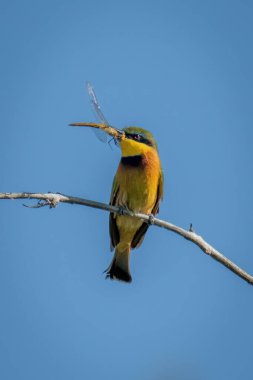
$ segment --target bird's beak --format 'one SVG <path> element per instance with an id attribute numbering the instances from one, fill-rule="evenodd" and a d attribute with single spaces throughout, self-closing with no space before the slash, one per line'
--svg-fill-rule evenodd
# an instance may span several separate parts
<path id="1" fill-rule="evenodd" d="M 123 140 L 125 137 L 125 132 L 121 130 L 105 124 L 85 122 L 80 122 L 82 123 L 73 123 L 69 124 L 69 126 L 82 127 L 90 127 L 99 129 L 103 131 L 108 134 L 114 138 L 119 141 Z"/>

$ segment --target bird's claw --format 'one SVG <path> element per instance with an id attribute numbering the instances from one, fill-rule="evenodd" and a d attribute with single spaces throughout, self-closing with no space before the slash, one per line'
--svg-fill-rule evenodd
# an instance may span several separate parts
<path id="1" fill-rule="evenodd" d="M 132 211 L 126 206 L 119 206 L 119 215 L 125 215 L 129 216 L 130 215 L 131 217 Z"/>
<path id="2" fill-rule="evenodd" d="M 125 211 L 125 207 L 121 206 L 119 206 L 119 215 L 124 215 Z"/>
<path id="3" fill-rule="evenodd" d="M 155 218 L 153 214 L 150 214 L 149 217 L 148 223 L 149 225 L 153 225 L 154 223 Z"/>

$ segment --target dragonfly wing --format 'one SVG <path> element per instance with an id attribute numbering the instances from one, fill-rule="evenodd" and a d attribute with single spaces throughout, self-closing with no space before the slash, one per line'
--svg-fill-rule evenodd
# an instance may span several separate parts
<path id="1" fill-rule="evenodd" d="M 102 123 L 106 125 L 110 125 L 109 124 L 102 111 L 99 104 L 94 90 L 92 86 L 89 82 L 86 82 L 86 85 L 89 97 L 92 105 L 95 112 L 96 117 L 100 123 Z M 108 138 L 107 134 L 101 130 L 97 129 L 93 129 L 94 132 L 99 140 L 103 142 L 107 142 Z"/>

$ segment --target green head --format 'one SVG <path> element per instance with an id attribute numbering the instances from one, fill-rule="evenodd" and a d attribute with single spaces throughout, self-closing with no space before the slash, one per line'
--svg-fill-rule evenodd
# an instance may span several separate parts
<path id="1" fill-rule="evenodd" d="M 144 129 L 139 127 L 131 126 L 132 127 L 127 127 L 122 130 L 126 133 L 125 134 L 127 139 L 130 139 L 142 144 L 145 144 L 152 147 L 157 150 L 157 145 L 152 133 Z"/>

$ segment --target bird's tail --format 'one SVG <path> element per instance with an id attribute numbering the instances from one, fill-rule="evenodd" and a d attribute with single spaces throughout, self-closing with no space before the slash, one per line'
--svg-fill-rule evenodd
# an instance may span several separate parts
<path id="1" fill-rule="evenodd" d="M 114 256 L 112 261 L 109 267 L 105 270 L 106 276 L 106 278 L 115 279 L 126 282 L 131 283 L 132 279 L 130 272 L 130 268 L 129 264 L 130 260 L 130 245 L 125 245 L 123 246 L 119 243 L 116 247 Z"/>

